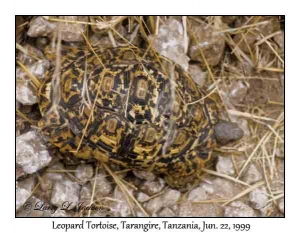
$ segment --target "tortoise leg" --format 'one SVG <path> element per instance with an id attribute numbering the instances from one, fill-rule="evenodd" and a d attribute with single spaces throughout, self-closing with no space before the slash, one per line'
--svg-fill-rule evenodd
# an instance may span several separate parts
<path id="1" fill-rule="evenodd" d="M 171 165 L 168 165 L 169 168 L 164 178 L 168 185 L 179 189 L 188 188 L 188 186 L 198 183 L 200 179 L 201 170 L 204 166 L 206 161 L 210 159 L 212 152 L 205 150 L 192 150 L 192 151 L 178 159 L 171 161 Z"/>

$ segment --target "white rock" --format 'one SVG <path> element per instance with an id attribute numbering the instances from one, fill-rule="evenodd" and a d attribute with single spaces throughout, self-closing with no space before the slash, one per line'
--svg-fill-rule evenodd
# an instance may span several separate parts
<path id="1" fill-rule="evenodd" d="M 110 182 L 106 179 L 106 175 L 100 172 L 99 172 L 97 176 L 96 175 L 96 179 L 95 196 L 100 195 L 101 197 L 106 196 L 112 191 L 112 186 Z M 91 185 L 93 188 L 94 182 L 94 181 L 91 181 Z"/>
<path id="2" fill-rule="evenodd" d="M 36 131 L 30 131 L 26 133 L 21 135 L 16 138 L 16 163 L 21 166 L 26 173 L 31 174 L 37 171 L 46 166 L 50 163 L 51 159 L 51 157 L 46 147 L 41 140 Z"/>
<path id="3" fill-rule="evenodd" d="M 156 177 L 153 173 L 145 171 L 133 171 L 134 174 L 137 178 L 146 180 L 153 181 Z"/>
<path id="4" fill-rule="evenodd" d="M 231 203 L 229 204 L 231 205 L 226 206 L 225 209 L 224 217 L 256 217 L 256 215 L 253 209 L 244 203 L 240 201 L 235 201 Z"/>
<path id="5" fill-rule="evenodd" d="M 189 57 L 185 53 L 185 48 L 187 45 L 187 37 L 184 37 L 183 27 L 181 23 L 174 19 L 168 19 L 159 27 L 158 34 L 153 44 L 153 46 L 157 52 L 166 57 L 169 58 L 181 66 L 184 70 L 188 71 L 188 67 Z M 151 35 L 150 40 L 154 39 Z"/>
<path id="6" fill-rule="evenodd" d="M 116 200 L 110 208 L 115 217 L 127 217 L 132 215 L 131 211 L 123 192 L 116 186 L 114 190 L 114 199 L 116 199 Z M 134 191 L 130 188 L 129 187 L 129 192 L 131 193 Z"/>
<path id="7" fill-rule="evenodd" d="M 33 89 L 29 84 L 29 82 L 25 81 L 22 83 L 17 82 L 16 85 L 16 100 L 23 104 L 24 105 L 32 105 L 37 103 L 38 99 L 36 93 Z"/>
<path id="8" fill-rule="evenodd" d="M 152 195 L 161 191 L 165 186 L 165 181 L 163 179 L 159 178 L 157 179 L 159 180 L 152 181 L 148 181 L 148 180 L 144 182 L 141 186 L 141 190 L 150 195 Z"/>
<path id="9" fill-rule="evenodd" d="M 164 208 L 158 213 L 158 217 L 176 217 L 174 212 L 169 208 Z"/>
<path id="10" fill-rule="evenodd" d="M 280 199 L 278 206 L 281 213 L 284 214 L 285 213 L 284 204 L 284 198 Z"/>
<path id="11" fill-rule="evenodd" d="M 207 198 L 207 195 L 206 190 L 202 187 L 197 187 L 190 191 L 189 195 L 188 196 L 188 200 L 194 202 L 198 202 L 204 200 L 208 199 Z"/>
<path id="12" fill-rule="evenodd" d="M 173 189 L 169 189 L 165 191 L 161 196 L 161 197 L 163 204 L 164 207 L 169 207 L 175 205 L 176 203 L 179 199 L 181 195 L 181 193 L 177 190 Z"/>
<path id="13" fill-rule="evenodd" d="M 140 192 L 136 195 L 138 196 L 136 197 L 138 202 L 142 202 L 141 203 L 146 201 L 147 199 L 148 201 L 149 196 L 146 194 L 142 192 Z"/>
<path id="14" fill-rule="evenodd" d="M 40 16 L 30 21 L 29 29 L 27 32 L 27 33 L 30 37 L 47 36 L 51 35 L 54 31 L 56 28 L 56 24 L 55 22 L 51 22 L 45 19 L 41 16 Z"/>
<path id="15" fill-rule="evenodd" d="M 29 198 L 31 194 L 28 190 L 22 188 L 18 188 L 17 186 L 16 191 L 16 210 L 19 210 L 21 206 L 23 206 L 27 200 Z M 25 205 L 24 208 L 26 208 Z"/>
<path id="16" fill-rule="evenodd" d="M 207 72 L 202 71 L 202 70 L 199 65 L 198 65 L 193 64 L 189 65 L 188 71 L 192 77 L 195 82 L 201 87 L 203 86 L 207 77 Z"/>
<path id="17" fill-rule="evenodd" d="M 154 198 L 150 200 L 148 200 L 150 201 L 146 203 L 146 210 L 152 215 L 160 210 L 163 206 L 163 201 L 161 197 L 159 196 Z"/>
<path id="18" fill-rule="evenodd" d="M 92 194 L 92 189 L 90 183 L 86 183 L 88 184 L 83 185 L 80 191 L 80 202 L 85 202 L 83 203 L 88 204 L 90 202 Z"/>
<path id="19" fill-rule="evenodd" d="M 216 170 L 221 173 L 232 176 L 232 175 L 236 174 L 235 173 L 232 161 L 230 157 L 218 156 L 218 161 L 216 166 Z"/>
<path id="20" fill-rule="evenodd" d="M 90 165 L 82 164 L 78 166 L 75 171 L 75 177 L 80 180 L 80 181 L 84 183 L 91 179 L 93 176 L 93 167 Z"/>
<path id="21" fill-rule="evenodd" d="M 80 188 L 79 184 L 69 180 L 62 180 L 64 181 L 55 182 L 52 192 L 51 201 L 52 204 L 57 206 L 58 207 L 65 207 L 69 205 L 70 203 L 70 207 L 69 209 L 73 207 L 78 204 L 79 200 Z"/>
<path id="22" fill-rule="evenodd" d="M 267 205 L 268 199 L 267 192 L 265 187 L 261 187 L 254 190 L 249 193 L 249 200 L 251 204 L 252 208 L 257 209 L 261 209 Z"/>
<path id="23" fill-rule="evenodd" d="M 249 184 L 251 184 L 255 183 L 259 181 L 263 178 L 261 174 L 258 170 L 256 166 L 254 164 L 250 164 L 248 168 L 245 172 L 244 175 L 242 175 L 241 179 L 245 182 Z"/>

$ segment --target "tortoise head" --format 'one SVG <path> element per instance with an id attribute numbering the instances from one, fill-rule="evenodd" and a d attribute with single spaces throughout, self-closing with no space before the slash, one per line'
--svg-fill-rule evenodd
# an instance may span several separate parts
<path id="1" fill-rule="evenodd" d="M 239 127 L 237 123 L 230 122 L 228 121 L 220 120 L 214 127 L 214 136 L 216 140 L 219 145 L 226 145 L 233 142 L 241 139 L 244 135 L 244 134 L 243 130 Z"/>

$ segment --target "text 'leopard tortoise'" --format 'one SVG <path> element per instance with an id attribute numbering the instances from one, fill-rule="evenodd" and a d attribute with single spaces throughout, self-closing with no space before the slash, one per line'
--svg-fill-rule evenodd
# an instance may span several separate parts
<path id="1" fill-rule="evenodd" d="M 141 50 L 133 47 L 102 49 L 96 49 L 92 51 L 88 46 L 80 49 L 69 46 L 62 46 L 60 64 L 60 81 L 56 84 L 57 89 L 53 90 L 54 85 L 55 67 L 50 70 L 39 91 L 39 107 L 43 116 L 38 125 L 50 139 L 51 143 L 58 147 L 62 153 L 71 153 L 80 158 L 86 159 L 95 158 L 103 162 L 112 162 L 131 169 L 150 171 L 163 176 L 170 186 L 179 188 L 195 181 L 204 165 L 211 158 L 211 152 L 216 144 L 216 138 L 214 132 L 215 126 L 218 122 L 217 113 L 217 106 L 212 95 L 208 96 L 196 85 L 188 73 L 168 59 L 158 55 L 151 51 Z"/>

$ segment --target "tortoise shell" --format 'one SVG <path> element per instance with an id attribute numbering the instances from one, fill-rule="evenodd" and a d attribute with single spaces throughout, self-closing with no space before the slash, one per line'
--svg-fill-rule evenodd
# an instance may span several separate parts
<path id="1" fill-rule="evenodd" d="M 217 122 L 217 113 L 215 102 L 211 97 L 203 98 L 206 94 L 195 83 L 188 73 L 168 59 L 158 55 L 152 51 L 141 50 L 133 47 L 100 49 L 78 48 L 63 46 L 61 51 L 60 68 L 60 79 L 54 79 L 56 73 L 55 66 L 48 72 L 39 92 L 39 106 L 43 116 L 38 125 L 50 137 L 50 142 L 59 148 L 62 153 L 70 153 L 82 159 L 95 158 L 103 162 L 118 164 L 127 168 L 150 171 L 164 176 L 168 184 L 175 187 L 181 187 L 194 180 L 210 157 L 211 152 L 215 145 L 214 132 L 214 126 Z"/>

